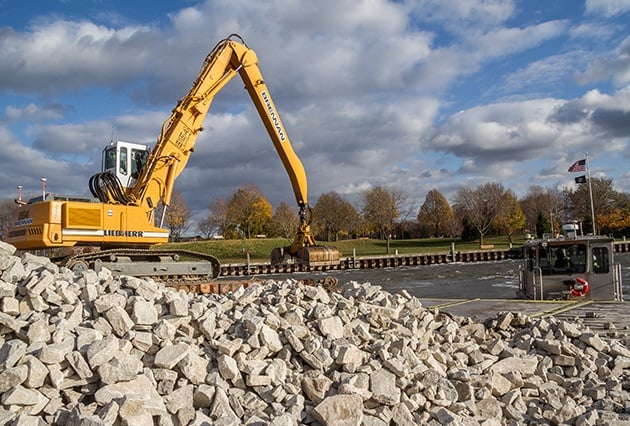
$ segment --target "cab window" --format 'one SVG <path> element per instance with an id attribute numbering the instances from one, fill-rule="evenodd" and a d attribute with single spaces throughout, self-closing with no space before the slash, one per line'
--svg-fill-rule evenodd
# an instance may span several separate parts
<path id="1" fill-rule="evenodd" d="M 145 150 L 132 149 L 131 176 L 135 179 L 137 179 L 145 163 L 149 153 Z"/>
<path id="2" fill-rule="evenodd" d="M 122 147 L 120 148 L 119 161 L 119 172 L 123 175 L 127 175 L 127 148 Z"/>
<path id="3" fill-rule="evenodd" d="M 111 147 L 106 149 L 104 157 L 104 165 L 103 169 L 105 170 L 114 169 L 116 166 L 116 149 L 115 147 Z"/>
<path id="4" fill-rule="evenodd" d="M 597 274 L 600 273 L 608 273 L 610 265 L 609 264 L 609 257 L 608 248 L 604 247 L 596 247 L 592 249 L 593 257 L 593 272 Z"/>
<path id="5" fill-rule="evenodd" d="M 567 245 L 553 247 L 551 246 L 540 250 L 539 262 L 543 275 L 548 275 L 574 273 L 584 273 L 586 270 L 586 252 L 587 248 L 585 244 L 573 244 Z"/>

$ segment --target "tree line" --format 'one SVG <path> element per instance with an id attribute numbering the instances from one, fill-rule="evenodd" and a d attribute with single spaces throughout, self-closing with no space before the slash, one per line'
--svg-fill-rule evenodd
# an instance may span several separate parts
<path id="1" fill-rule="evenodd" d="M 407 208 L 409 195 L 399 188 L 379 186 L 362 192 L 356 206 L 334 191 L 322 194 L 313 206 L 313 221 L 311 226 L 317 238 L 322 241 L 366 237 L 383 239 L 440 237 L 457 238 L 467 241 L 478 240 L 482 246 L 487 235 L 505 235 L 511 243 L 513 235 L 527 233 L 537 236 L 560 233 L 564 223 L 576 221 L 584 234 L 593 232 L 588 185 L 582 184 L 574 188 L 558 189 L 533 185 L 520 200 L 513 191 L 496 182 L 490 182 L 474 187 L 461 187 L 449 202 L 436 188 L 429 191 L 419 209 Z M 247 184 L 240 188 L 228 199 L 214 199 L 209 206 L 209 214 L 198 226 L 198 231 L 206 238 L 218 234 L 226 238 L 251 238 L 258 235 L 291 239 L 298 225 L 296 209 L 283 202 L 275 210 L 255 185 Z M 616 191 L 610 178 L 591 178 L 597 233 L 619 236 L 630 234 L 630 194 Z"/>
<path id="2" fill-rule="evenodd" d="M 363 237 L 378 238 L 383 240 L 434 237 L 458 238 L 465 241 L 479 240 L 480 245 L 484 245 L 484 238 L 490 235 L 505 235 L 511 243 L 513 235 L 528 233 L 540 237 L 544 234 L 555 234 L 560 232 L 563 223 L 577 221 L 585 234 L 593 231 L 589 189 L 587 184 L 560 190 L 550 187 L 530 186 L 524 197 L 519 200 L 515 193 L 496 181 L 473 187 L 460 187 L 450 202 L 436 189 L 429 190 L 418 210 L 407 207 L 409 195 L 399 188 L 380 186 L 362 192 L 356 206 L 334 191 L 322 194 L 314 204 L 311 226 L 318 241 L 329 241 Z M 213 198 L 208 208 L 208 215 L 197 224 L 196 230 L 203 239 L 218 235 L 226 239 L 253 238 L 257 236 L 282 237 L 291 240 L 299 224 L 296 209 L 283 202 L 274 209 L 255 184 L 246 184 L 236 190 L 230 198 Z M 597 233 L 619 237 L 630 234 L 630 194 L 614 190 L 612 178 L 591 178 L 591 183 Z M 172 238 L 177 241 L 191 229 L 191 212 L 182 196 L 175 190 L 165 216 L 163 225 L 170 229 Z M 6 200 L 0 204 L 0 238 L 5 238 L 15 207 L 13 200 Z"/>

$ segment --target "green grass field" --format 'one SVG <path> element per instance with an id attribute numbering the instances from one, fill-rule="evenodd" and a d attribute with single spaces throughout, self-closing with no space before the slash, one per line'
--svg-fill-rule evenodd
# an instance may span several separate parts
<path id="1" fill-rule="evenodd" d="M 183 249 L 213 255 L 219 259 L 222 264 L 237 263 L 246 263 L 248 252 L 250 262 L 255 263 L 269 262 L 272 248 L 287 246 L 291 243 L 287 240 L 280 238 L 268 238 L 262 239 L 216 240 L 178 243 L 170 243 L 162 247 Z M 446 253 L 451 251 L 451 242 L 455 242 L 455 250 L 462 252 L 479 250 L 479 241 L 463 242 L 446 238 L 432 238 L 426 239 L 390 240 L 390 254 L 413 254 Z M 343 257 L 353 256 L 353 250 L 357 256 L 373 256 L 386 255 L 387 241 L 372 239 L 356 239 L 333 242 L 318 242 L 319 245 L 332 246 L 341 251 Z M 484 245 L 494 245 L 494 249 L 509 249 L 508 237 L 484 237 Z M 522 245 L 525 236 L 514 237 L 514 248 Z"/>

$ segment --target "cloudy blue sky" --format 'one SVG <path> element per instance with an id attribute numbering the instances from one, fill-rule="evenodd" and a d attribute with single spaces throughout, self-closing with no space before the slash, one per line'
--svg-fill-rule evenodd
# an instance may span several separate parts
<path id="1" fill-rule="evenodd" d="M 450 198 L 458 188 L 496 180 L 522 197 L 530 185 L 561 188 L 574 182 L 567 168 L 588 151 L 592 175 L 612 178 L 617 190 L 630 193 L 630 0 L 258 0 L 132 0 L 0 0 L 0 198 L 15 197 L 16 185 L 23 185 L 27 194 L 38 194 L 40 177 L 47 177 L 49 191 L 64 194 L 88 195 L 88 178 L 99 169 L 101 150 L 112 138 L 152 144 L 179 98 L 187 92 L 206 55 L 220 39 L 237 32 L 258 55 L 261 68 L 293 144 L 309 175 L 309 199 L 313 205 L 321 194 L 334 190 L 356 203 L 359 192 L 381 184 L 405 189 L 416 213 L 428 191 L 434 187 Z M 204 216 L 213 197 L 227 198 L 242 185 L 254 182 L 275 207 L 282 201 L 295 205 L 287 176 L 240 81 L 235 79 L 216 97 L 189 165 L 175 184 L 198 218 Z"/>

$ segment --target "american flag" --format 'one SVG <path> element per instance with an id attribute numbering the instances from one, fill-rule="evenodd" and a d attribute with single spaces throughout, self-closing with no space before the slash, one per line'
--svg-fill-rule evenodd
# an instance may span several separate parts
<path id="1" fill-rule="evenodd" d="M 568 170 L 568 172 L 582 172 L 586 170 L 586 159 L 582 159 L 575 162 Z"/>

